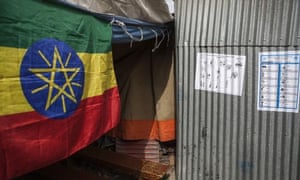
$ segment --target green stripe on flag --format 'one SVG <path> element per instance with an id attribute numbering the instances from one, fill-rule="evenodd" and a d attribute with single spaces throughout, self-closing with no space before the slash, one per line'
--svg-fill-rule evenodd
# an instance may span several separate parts
<path id="1" fill-rule="evenodd" d="M 21 48 L 26 48 L 32 45 L 32 43 L 40 39 L 47 38 L 53 38 L 58 40 L 62 40 L 72 47 L 76 52 L 101 53 L 111 51 L 111 42 L 112 32 L 111 25 L 108 23 L 102 22 L 94 17 L 81 11 L 65 7 L 59 4 L 51 3 L 39 0 L 0 0 L 0 46 L 16 47 Z"/>

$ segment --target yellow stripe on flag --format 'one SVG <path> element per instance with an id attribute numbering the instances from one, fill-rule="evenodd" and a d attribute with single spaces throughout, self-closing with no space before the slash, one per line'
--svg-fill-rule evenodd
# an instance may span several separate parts
<path id="1" fill-rule="evenodd" d="M 33 109 L 27 101 L 23 93 L 19 76 L 20 71 L 20 67 L 23 57 L 26 52 L 26 49 L 13 48 L 5 47 L 0 47 L 0 115 L 7 115 L 26 112 L 33 111 Z M 77 53 L 84 65 L 85 71 L 85 76 L 83 96 L 82 99 L 99 95 L 103 94 L 107 90 L 117 86 L 113 67 L 112 56 L 112 52 L 106 53 Z"/>

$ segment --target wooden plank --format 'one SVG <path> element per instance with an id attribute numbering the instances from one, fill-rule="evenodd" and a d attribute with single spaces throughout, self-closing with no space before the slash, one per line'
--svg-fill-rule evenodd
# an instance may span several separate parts
<path id="1" fill-rule="evenodd" d="M 168 172 L 170 168 L 168 165 L 166 165 L 150 161 L 148 161 L 129 156 L 128 155 L 105 150 L 99 148 L 89 147 L 75 154 L 74 158 L 78 158 L 82 160 L 88 161 L 100 166 L 105 166 L 116 170 L 125 174 L 133 175 L 135 177 L 139 177 L 145 179 L 150 179 L 152 180 L 161 179 L 164 177 L 168 176 Z"/>

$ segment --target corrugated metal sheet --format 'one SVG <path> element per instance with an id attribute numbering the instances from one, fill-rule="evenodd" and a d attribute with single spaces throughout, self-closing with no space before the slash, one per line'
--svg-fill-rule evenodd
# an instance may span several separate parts
<path id="1" fill-rule="evenodd" d="M 226 45 L 251 46 L 288 46 L 299 45 L 300 41 L 300 12 L 299 14 L 300 4 L 299 0 L 178 0 L 176 3 L 176 11 L 177 41 L 179 46 L 222 46 Z"/>
<path id="2" fill-rule="evenodd" d="M 176 175 L 178 180 L 282 180 L 300 180 L 300 113 L 257 111 L 258 57 L 259 52 L 300 50 L 300 0 L 177 0 L 176 5 L 176 22 L 177 56 L 176 72 L 177 84 L 177 144 Z M 199 90 L 195 90 L 196 52 L 242 55 L 246 55 L 246 66 L 242 96 L 235 96 Z"/>

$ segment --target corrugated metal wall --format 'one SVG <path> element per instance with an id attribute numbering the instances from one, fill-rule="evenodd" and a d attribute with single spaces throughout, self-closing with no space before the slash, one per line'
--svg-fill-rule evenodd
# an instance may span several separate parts
<path id="1" fill-rule="evenodd" d="M 258 52 L 300 50 L 300 0 L 176 0 L 176 24 L 177 62 L 176 66 L 177 90 L 177 144 L 176 175 L 178 180 L 282 180 L 300 180 L 300 113 L 294 113 L 263 111 L 257 111 L 258 61 Z M 246 56 L 246 65 L 242 96 L 235 96 L 199 90 L 195 90 L 196 52 L 242 55 Z"/>

